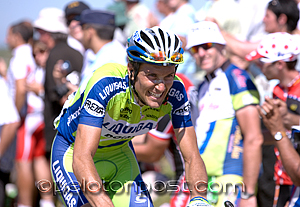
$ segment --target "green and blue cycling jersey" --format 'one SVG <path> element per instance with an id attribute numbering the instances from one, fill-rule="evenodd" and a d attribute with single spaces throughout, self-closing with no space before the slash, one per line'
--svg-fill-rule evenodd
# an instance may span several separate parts
<path id="1" fill-rule="evenodd" d="M 189 109 L 190 107 L 184 86 L 180 79 L 176 76 L 167 98 L 159 108 L 152 108 L 148 106 L 141 107 L 135 102 L 133 93 L 128 76 L 127 67 L 119 64 L 109 63 L 97 69 L 87 83 L 82 85 L 77 92 L 70 96 L 66 102 L 59 117 L 54 121 L 58 132 L 53 142 L 51 154 L 51 171 L 53 180 L 59 191 L 65 206 L 80 206 L 88 202 L 83 193 L 80 183 L 74 175 L 72 166 L 74 145 L 78 124 L 88 125 L 101 128 L 101 136 L 98 148 L 93 158 L 96 169 L 100 177 L 105 184 L 105 189 L 110 198 L 115 206 L 126 207 L 130 206 L 143 207 L 153 207 L 150 196 L 142 180 L 132 144 L 130 140 L 135 136 L 143 134 L 156 127 L 158 121 L 164 117 L 164 115 L 169 114 L 173 123 L 174 128 L 191 127 L 192 123 Z M 129 193 L 126 193 L 127 189 L 129 189 Z"/>
<path id="2" fill-rule="evenodd" d="M 148 106 L 141 107 L 135 102 L 133 92 L 129 82 L 127 67 L 119 64 L 107 64 L 95 71 L 92 77 L 87 84 L 85 88 L 80 88 L 72 98 L 67 101 L 59 118 L 55 120 L 55 125 L 58 131 L 69 143 L 74 143 L 78 124 L 82 124 L 102 128 L 100 143 L 98 148 L 105 150 L 112 150 L 117 147 L 128 141 L 134 136 L 144 134 L 155 127 L 157 123 L 164 115 L 169 114 L 171 118 L 174 128 L 179 128 L 192 126 L 191 118 L 189 110 L 190 106 L 183 84 L 179 78 L 175 76 L 173 85 L 169 92 L 167 100 L 158 108 L 152 108 Z"/>
<path id="3" fill-rule="evenodd" d="M 196 121 L 196 125 L 195 129 L 197 136 L 197 140 L 200 154 L 205 163 L 208 176 L 219 176 L 229 174 L 243 176 L 243 136 L 236 116 L 236 112 L 241 109 L 250 105 L 255 105 L 259 104 L 259 94 L 254 84 L 246 71 L 238 68 L 234 65 L 227 62 L 224 65 L 224 69 L 220 68 L 216 70 L 211 74 L 207 76 L 204 82 L 200 85 L 198 93 L 199 95 L 199 101 L 198 106 L 200 114 Z"/>

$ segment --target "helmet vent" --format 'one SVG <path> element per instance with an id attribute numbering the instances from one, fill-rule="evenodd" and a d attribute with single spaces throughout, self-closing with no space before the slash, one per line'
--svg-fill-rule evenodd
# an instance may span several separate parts
<path id="1" fill-rule="evenodd" d="M 144 51 L 146 51 L 146 48 L 137 42 L 135 42 L 136 46 L 140 48 Z"/>
<path id="2" fill-rule="evenodd" d="M 140 33 L 141 38 L 154 50 L 155 49 L 153 43 L 152 43 L 150 38 L 142 31 Z M 140 45 L 138 45 L 138 42 L 137 45 L 138 46 L 140 47 Z M 141 47 L 141 48 L 145 48 L 143 47 Z M 146 51 L 145 49 L 144 51 Z"/>
<path id="3" fill-rule="evenodd" d="M 164 51 L 166 51 L 165 39 L 163 31 L 159 28 L 158 30 L 162 39 Z"/>
<path id="4" fill-rule="evenodd" d="M 161 48 L 163 46 L 161 46 L 159 41 L 157 37 L 158 36 L 154 36 L 154 38 L 158 47 Z"/>

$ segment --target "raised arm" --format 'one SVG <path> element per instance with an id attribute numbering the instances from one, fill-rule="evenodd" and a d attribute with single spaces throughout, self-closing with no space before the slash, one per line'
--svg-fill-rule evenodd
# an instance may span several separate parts
<path id="1" fill-rule="evenodd" d="M 185 162 L 185 166 L 186 180 L 188 184 L 191 194 L 191 198 L 199 196 L 206 198 L 207 184 L 207 175 L 205 165 L 201 157 L 198 149 L 196 136 L 195 132 L 194 127 L 189 127 L 185 128 L 174 129 L 178 142 L 181 151 Z"/>
<path id="2" fill-rule="evenodd" d="M 83 191 L 85 196 L 88 200 L 90 205 L 93 206 L 113 207 L 114 206 L 111 200 L 107 195 L 102 189 L 102 182 L 98 174 L 93 161 L 93 157 L 98 149 L 98 145 L 100 140 L 101 132 L 101 128 L 94 127 L 85 125 L 79 124 L 76 136 L 74 148 L 73 159 L 73 170 L 75 175 L 77 179 L 80 183 L 84 181 L 86 185 L 90 182 L 98 182 L 101 186 L 100 192 L 90 192 L 87 190 Z M 90 185 L 91 190 L 96 190 L 98 189 L 97 185 Z"/>
<path id="3" fill-rule="evenodd" d="M 283 134 L 282 140 L 276 141 L 276 145 L 280 153 L 280 156 L 284 167 L 288 174 L 291 178 L 295 186 L 300 186 L 300 157 L 296 150 L 295 150 L 293 145 L 285 133 L 281 133 Z M 285 129 L 283 121 L 281 117 L 280 110 L 276 104 L 278 101 L 265 97 L 265 101 L 260 109 L 259 105 L 257 108 L 263 121 L 265 125 L 270 131 L 273 136 L 274 137 L 277 132 L 285 132 Z M 261 108 L 266 112 L 265 115 L 261 109 Z"/>
<path id="4" fill-rule="evenodd" d="M 226 50 L 238 56 L 243 59 L 245 58 L 245 56 L 257 48 L 259 42 L 255 42 L 241 41 L 237 39 L 233 36 L 225 31 L 221 31 L 222 34 L 226 42 Z"/>

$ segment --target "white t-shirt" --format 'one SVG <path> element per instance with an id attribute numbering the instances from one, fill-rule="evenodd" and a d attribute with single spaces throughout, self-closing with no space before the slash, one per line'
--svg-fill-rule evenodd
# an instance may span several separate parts
<path id="1" fill-rule="evenodd" d="M 15 89 L 16 91 L 15 81 L 21 79 L 28 78 L 29 74 L 33 72 L 36 68 L 34 59 L 32 55 L 32 49 L 30 45 L 28 44 L 23 44 L 13 49 L 12 53 L 12 57 L 10 61 L 8 71 L 8 75 L 7 73 L 9 88 L 10 94 L 15 100 Z"/>
<path id="2" fill-rule="evenodd" d="M 82 86 L 83 84 L 86 85 L 89 79 L 95 70 L 107 63 L 118 63 L 123 65 L 127 65 L 127 55 L 125 47 L 117 40 L 114 40 L 106 44 L 98 51 L 93 60 L 90 61 L 89 65 L 84 71 L 81 75 L 81 81 L 80 85 Z"/>
<path id="3" fill-rule="evenodd" d="M 9 89 L 7 83 L 3 77 L 1 75 L 0 77 L 0 94 L 1 98 L 0 105 L 0 126 L 7 124 L 16 122 L 20 120 L 19 115 L 16 108 L 15 104 L 12 97 L 11 97 L 9 93 Z"/>

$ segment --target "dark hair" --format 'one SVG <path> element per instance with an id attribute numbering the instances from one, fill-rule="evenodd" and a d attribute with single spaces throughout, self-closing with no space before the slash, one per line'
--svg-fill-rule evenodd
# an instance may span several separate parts
<path id="1" fill-rule="evenodd" d="M 24 42 L 28 43 L 31 38 L 32 40 L 33 36 L 33 28 L 31 24 L 31 23 L 24 21 L 22 22 L 20 22 L 11 26 L 12 32 L 12 33 L 16 34 L 20 34 L 22 38 L 24 41 Z"/>
<path id="2" fill-rule="evenodd" d="M 66 34 L 64 34 L 59 32 L 57 33 L 50 33 L 51 37 L 55 40 L 55 42 L 61 41 L 66 42 L 67 40 L 68 35 Z"/>
<path id="3" fill-rule="evenodd" d="M 290 62 L 286 62 L 286 63 L 288 70 L 297 70 L 295 68 L 297 63 L 297 59 L 295 60 Z"/>
<path id="4" fill-rule="evenodd" d="M 115 27 L 106 25 L 89 24 L 87 24 L 87 28 L 90 27 L 94 28 L 96 31 L 98 37 L 104 40 L 112 40 L 114 36 Z"/>
<path id="5" fill-rule="evenodd" d="M 273 0 L 269 2 L 267 9 L 271 10 L 277 17 L 277 20 L 281 14 L 285 14 L 287 17 L 287 30 L 290 32 L 294 31 L 296 29 L 299 18 L 299 10 L 297 4 L 295 0 Z"/>

